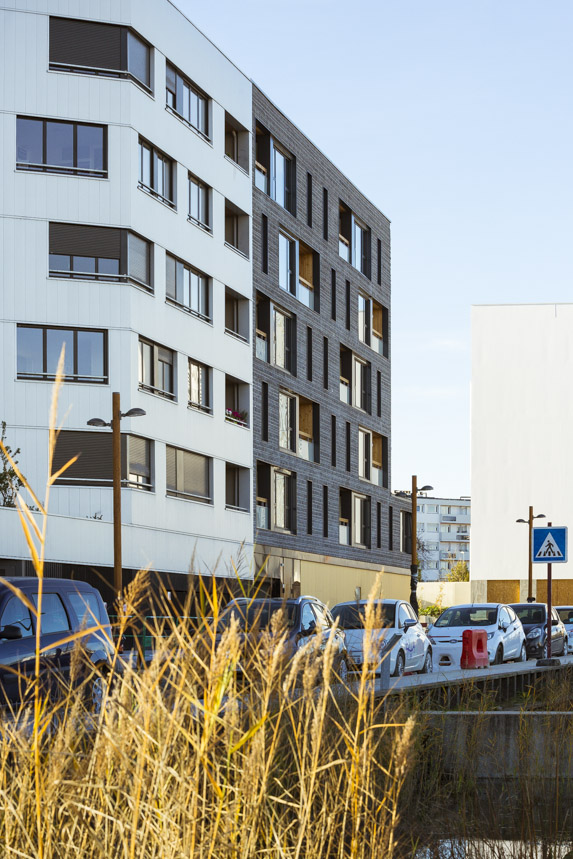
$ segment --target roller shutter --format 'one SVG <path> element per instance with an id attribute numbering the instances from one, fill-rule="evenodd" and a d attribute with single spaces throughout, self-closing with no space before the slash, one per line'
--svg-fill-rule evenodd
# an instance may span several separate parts
<path id="1" fill-rule="evenodd" d="M 115 25 L 56 17 L 51 17 L 50 22 L 50 41 L 49 56 L 50 62 L 70 66 L 81 66 L 99 69 L 122 70 L 121 48 L 122 44 L 122 28 Z"/>

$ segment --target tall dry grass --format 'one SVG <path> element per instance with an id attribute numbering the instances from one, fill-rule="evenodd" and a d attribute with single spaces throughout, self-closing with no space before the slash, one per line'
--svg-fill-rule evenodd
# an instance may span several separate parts
<path id="1" fill-rule="evenodd" d="M 41 681 L 41 652 L 38 632 L 35 672 L 31 682 L 32 707 L 3 715 L 0 730 L 0 842 L 3 856 L 57 859 L 96 857 L 131 859 L 197 857 L 219 859 L 326 857 L 370 859 L 395 855 L 400 792 L 406 776 L 414 720 L 386 722 L 383 704 L 375 699 L 373 688 L 365 674 L 351 691 L 337 682 L 333 667 L 334 652 L 330 645 L 321 653 L 316 640 L 309 641 L 289 663 L 280 658 L 285 634 L 279 619 L 255 641 L 247 642 L 234 624 L 220 637 L 215 634 L 220 608 L 216 589 L 204 594 L 204 618 L 200 626 L 169 620 L 150 663 L 123 662 L 117 653 L 99 714 L 89 705 L 89 680 L 62 690 L 57 701 L 46 698 Z M 32 514 L 21 497 L 17 506 L 38 577 L 42 580 L 50 488 L 57 475 L 50 475 L 44 504 L 32 495 L 39 514 Z M 149 581 L 143 571 L 125 593 L 117 632 L 124 633 L 128 616 L 140 616 Z M 50 467 L 58 432 L 56 410 L 61 362 L 50 421 Z M 77 666 L 83 657 L 78 643 L 73 665 Z M 29 609 L 41 620 L 41 586 L 40 604 Z"/>

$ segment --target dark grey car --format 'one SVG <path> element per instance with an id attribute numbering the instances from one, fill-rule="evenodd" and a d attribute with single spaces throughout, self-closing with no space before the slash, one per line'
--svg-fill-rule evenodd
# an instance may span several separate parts
<path id="1" fill-rule="evenodd" d="M 523 604 L 512 604 L 512 607 L 521 621 L 526 635 L 526 648 L 528 657 L 542 658 L 546 654 L 547 642 L 547 605 L 543 603 L 527 603 Z M 555 609 L 552 609 L 551 644 L 552 656 L 560 656 L 567 653 L 567 632 L 563 623 Z"/>

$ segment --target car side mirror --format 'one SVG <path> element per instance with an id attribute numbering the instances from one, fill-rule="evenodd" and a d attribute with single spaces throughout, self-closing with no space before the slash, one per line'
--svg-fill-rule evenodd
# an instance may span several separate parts
<path id="1" fill-rule="evenodd" d="M 557 626 L 558 624 L 558 620 L 554 618 L 552 618 L 552 624 L 553 626 Z"/>
<path id="2" fill-rule="evenodd" d="M 18 640 L 22 638 L 22 631 L 21 627 L 14 625 L 7 625 L 0 630 L 0 639 L 13 640 Z"/>
<path id="3" fill-rule="evenodd" d="M 308 627 L 305 627 L 301 630 L 301 634 L 306 637 L 315 634 L 316 630 L 316 621 L 313 620 L 309 622 Z"/>
<path id="4" fill-rule="evenodd" d="M 507 621 L 501 621 L 499 625 L 499 628 L 504 631 L 507 631 L 509 625 Z"/>
<path id="5" fill-rule="evenodd" d="M 417 625 L 418 622 L 412 619 L 407 619 L 404 623 L 403 627 L 405 632 L 406 631 Z"/>

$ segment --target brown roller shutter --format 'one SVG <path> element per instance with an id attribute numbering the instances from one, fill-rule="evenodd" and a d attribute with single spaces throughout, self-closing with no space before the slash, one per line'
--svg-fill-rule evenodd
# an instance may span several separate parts
<path id="1" fill-rule="evenodd" d="M 49 247 L 50 253 L 57 254 L 110 258 L 120 260 L 121 230 L 116 228 L 86 226 L 77 224 L 57 223 L 50 223 L 49 236 Z"/>
<path id="2" fill-rule="evenodd" d="M 78 454 L 78 459 L 69 467 L 57 481 L 58 484 L 74 485 L 80 483 L 95 485 L 112 485 L 113 474 L 112 465 L 112 434 L 108 432 L 88 432 L 63 430 L 59 434 L 53 459 L 52 473 L 56 472 L 72 458 Z"/>
<path id="3" fill-rule="evenodd" d="M 177 449 L 168 445 L 166 448 L 166 486 L 168 491 L 177 491 Z"/>
<path id="4" fill-rule="evenodd" d="M 115 25 L 55 17 L 50 17 L 50 43 L 49 56 L 50 62 L 71 66 L 81 66 L 99 69 L 121 70 L 121 48 L 122 28 Z"/>

